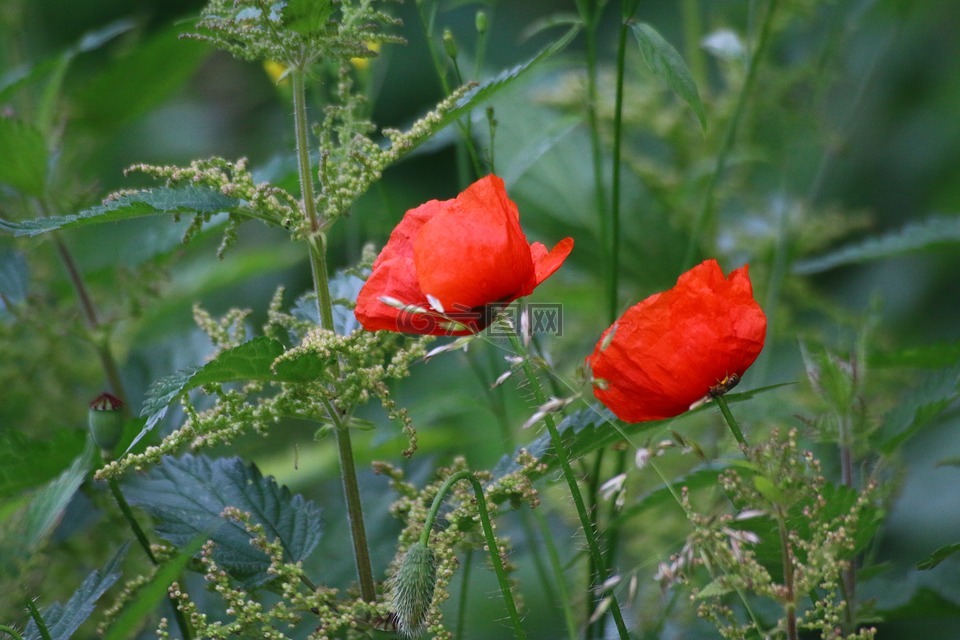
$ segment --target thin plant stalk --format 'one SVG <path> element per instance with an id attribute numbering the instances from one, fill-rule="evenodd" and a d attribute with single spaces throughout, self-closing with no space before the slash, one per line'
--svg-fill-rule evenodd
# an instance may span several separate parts
<path id="1" fill-rule="evenodd" d="M 748 444 L 744 436 L 725 399 L 720 395 L 714 399 L 724 418 L 732 434 L 742 449 L 746 449 Z"/>
<path id="2" fill-rule="evenodd" d="M 714 169 L 709 176 L 703 201 L 694 222 L 683 265 L 685 270 L 693 265 L 701 236 L 714 212 L 716 186 L 726 167 L 726 163 L 736 138 L 740 122 L 746 109 L 747 98 L 752 92 L 759 65 L 769 43 L 773 20 L 777 5 L 777 0 L 770 0 L 762 26 L 757 47 L 750 59 L 746 78 L 739 94 L 733 115 L 727 127 L 723 141 L 717 155 Z"/>
<path id="3" fill-rule="evenodd" d="M 777 506 L 776 515 L 781 546 L 781 554 L 783 566 L 785 598 L 784 607 L 786 616 L 787 636 L 788 640 L 798 640 L 798 634 L 793 560 L 790 548 L 789 535 L 786 524 L 786 519 L 781 509 Z"/>
<path id="4" fill-rule="evenodd" d="M 309 226 L 308 244 L 312 276 L 317 299 L 318 313 L 322 328 L 334 332 L 332 304 L 329 288 L 329 273 L 326 260 L 326 243 L 314 196 L 313 171 L 309 158 L 309 143 L 305 85 L 305 75 L 302 69 L 295 67 L 291 75 L 298 170 L 305 218 Z M 363 517 L 362 505 L 350 432 L 337 409 L 326 402 L 329 416 L 334 425 L 339 457 L 341 478 L 347 509 L 358 579 L 362 598 L 370 603 L 376 599 L 376 592 Z"/>
<path id="5" fill-rule="evenodd" d="M 552 444 L 580 520 L 590 555 L 594 564 L 599 570 L 600 580 L 596 586 L 604 585 L 608 576 L 608 569 L 595 531 L 574 473 L 552 414 L 547 413 L 543 419 L 550 435 Z M 526 354 L 520 339 L 516 334 L 511 334 L 510 340 L 515 351 L 521 360 L 521 366 L 535 400 L 540 405 L 546 404 L 547 399 L 540 382 Z M 603 596 L 610 599 L 609 609 L 614 619 L 621 640 L 629 640 L 629 635 L 616 596 L 610 588 L 603 586 Z"/>
<path id="6" fill-rule="evenodd" d="M 463 638 L 466 623 L 466 614 L 468 609 L 469 597 L 469 582 L 473 560 L 473 549 L 468 549 L 465 553 L 461 571 L 461 589 L 458 604 L 455 638 Z"/>
<path id="7" fill-rule="evenodd" d="M 470 471 L 462 470 L 450 476 L 440 487 L 425 521 L 419 541 L 423 546 L 428 546 L 430 534 L 435 520 L 445 496 L 457 481 L 466 480 L 471 484 L 477 504 L 481 525 L 499 586 L 505 604 L 514 630 L 514 637 L 520 640 L 525 640 L 526 635 L 523 629 L 518 611 L 509 585 L 509 581 L 499 553 L 499 547 L 491 523 L 482 485 Z"/>
<path id="8" fill-rule="evenodd" d="M 15 629 L 9 626 L 5 625 L 0 625 L 0 633 L 4 633 L 8 635 L 16 640 L 23 640 L 23 636 Z"/>
<path id="9" fill-rule="evenodd" d="M 26 606 L 31 617 L 35 623 L 39 634 L 42 640 L 52 640 L 51 635 L 33 600 L 28 598 L 26 602 Z"/>

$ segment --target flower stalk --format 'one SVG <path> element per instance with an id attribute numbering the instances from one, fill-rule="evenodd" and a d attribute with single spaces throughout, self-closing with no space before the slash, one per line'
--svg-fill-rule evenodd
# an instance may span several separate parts
<path id="1" fill-rule="evenodd" d="M 313 172 L 309 158 L 309 143 L 304 70 L 296 67 L 291 76 L 298 171 L 305 219 L 309 227 L 308 244 L 312 276 L 317 299 L 318 312 L 322 328 L 334 332 L 334 327 L 331 298 L 329 288 L 329 273 L 326 260 L 326 244 L 316 207 L 316 200 L 314 195 Z M 361 596 L 365 600 L 371 602 L 377 599 L 363 518 L 362 507 L 350 432 L 337 409 L 326 402 L 329 417 L 334 424 L 340 464 L 341 479 L 346 503 Z"/>
<path id="2" fill-rule="evenodd" d="M 508 577 L 500 556 L 498 543 L 494 534 L 482 485 L 472 472 L 466 470 L 462 470 L 450 476 L 441 486 L 436 495 L 426 518 L 418 543 L 424 547 L 428 547 L 430 533 L 444 498 L 455 483 L 461 480 L 466 480 L 471 484 L 477 504 L 481 525 L 500 590 L 512 624 L 515 638 L 519 640 L 525 640 L 526 635 L 523 629 L 518 611 L 510 589 Z"/>
<path id="3" fill-rule="evenodd" d="M 724 418 L 732 434 L 742 449 L 746 449 L 748 444 L 743 434 L 726 401 L 722 395 L 717 395 L 714 399 Z"/>
<path id="4" fill-rule="evenodd" d="M 597 569 L 598 586 L 606 584 L 609 573 L 604 555 L 599 544 L 597 534 L 593 525 L 560 435 L 553 417 L 550 413 L 546 413 L 543 418 L 551 438 L 552 444 L 580 520 L 592 562 Z M 547 402 L 547 398 L 520 339 L 515 333 L 511 333 L 510 340 L 514 350 L 520 358 L 523 372 L 529 383 L 535 401 L 540 407 Z M 629 635 L 616 597 L 610 588 L 604 586 L 602 596 L 609 599 L 610 604 L 609 609 L 617 627 L 621 640 L 629 640 Z"/>

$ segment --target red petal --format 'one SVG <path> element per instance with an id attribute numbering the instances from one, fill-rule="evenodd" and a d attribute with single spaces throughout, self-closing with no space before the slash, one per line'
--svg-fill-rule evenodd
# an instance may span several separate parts
<path id="1" fill-rule="evenodd" d="M 545 246 L 539 242 L 535 242 L 530 245 L 531 254 L 534 263 L 535 277 L 529 290 L 521 295 L 527 295 L 559 269 L 572 251 L 574 244 L 573 238 L 567 237 L 556 244 L 548 253 Z"/>
<path id="2" fill-rule="evenodd" d="M 417 236 L 414 245 L 414 259 L 420 288 L 425 294 L 438 300 L 446 313 L 468 310 L 485 304 L 514 298 L 534 278 L 534 268 L 529 245 L 520 227 L 516 205 L 508 199 L 502 180 L 492 175 L 479 180 L 469 187 L 454 200 L 436 204 L 436 211 Z"/>
<path id="3" fill-rule="evenodd" d="M 651 296 L 628 310 L 603 336 L 588 361 L 596 378 L 605 381 L 594 389 L 595 395 L 622 419 L 631 422 L 660 419 L 682 414 L 693 403 L 707 395 L 710 388 L 731 374 L 742 375 L 758 356 L 764 344 L 766 317 L 754 299 L 746 265 L 725 278 L 716 260 L 708 260 L 680 276 L 676 286 L 665 292 Z"/>

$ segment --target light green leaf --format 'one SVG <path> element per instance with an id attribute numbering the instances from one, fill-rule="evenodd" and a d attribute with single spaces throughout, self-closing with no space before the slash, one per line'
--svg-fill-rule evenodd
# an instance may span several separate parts
<path id="1" fill-rule="evenodd" d="M 956 364 L 954 366 L 930 373 L 921 382 L 920 386 L 898 402 L 894 408 L 884 416 L 883 423 L 878 433 L 878 448 L 885 453 L 892 453 L 908 439 L 914 435 L 960 397 L 960 365 Z"/>
<path id="2" fill-rule="evenodd" d="M 282 14 L 287 27 L 305 36 L 309 36 L 323 30 L 326 26 L 334 11 L 331 0 L 288 0 Z"/>
<path id="3" fill-rule="evenodd" d="M 17 223 L 0 219 L 0 228 L 16 236 L 32 236 L 54 230 L 92 224 L 99 224 L 158 214 L 183 213 L 211 214 L 234 209 L 240 205 L 241 201 L 210 189 L 191 185 L 184 187 L 168 187 L 146 190 L 121 196 L 75 214 L 32 219 Z"/>
<path id="4" fill-rule="evenodd" d="M 219 565 L 250 587 L 262 584 L 274 577 L 266 572 L 270 562 L 264 553 L 251 544 L 251 537 L 243 524 L 221 517 L 225 507 L 233 507 L 252 516 L 252 522 L 263 525 L 268 539 L 281 541 L 287 561 L 296 562 L 306 559 L 319 542 L 321 533 L 320 510 L 315 504 L 277 484 L 272 478 L 264 478 L 254 464 L 247 467 L 240 458 L 213 459 L 202 456 L 186 455 L 179 459 L 168 457 L 145 474 L 131 477 L 124 485 L 124 494 L 131 503 L 139 506 L 155 518 L 157 535 L 178 546 L 186 545 L 199 536 L 215 541 L 214 558 Z"/>
<path id="5" fill-rule="evenodd" d="M 0 500 L 13 497 L 26 490 L 50 481 L 69 465 L 83 451 L 87 433 L 78 429 L 62 429 L 55 432 L 49 440 L 35 440 L 29 438 L 15 428 L 5 428 L 0 431 Z"/>
<path id="6" fill-rule="evenodd" d="M 917 569 L 924 570 L 932 569 L 949 557 L 954 554 L 960 552 L 960 543 L 954 543 L 939 548 L 928 557 L 916 564 Z"/>
<path id="7" fill-rule="evenodd" d="M 91 572 L 65 605 L 53 604 L 43 612 L 42 618 L 52 640 L 69 640 L 80 626 L 90 617 L 98 600 L 121 576 L 121 564 L 129 544 L 124 542 L 103 569 Z M 24 640 L 40 640 L 41 633 L 32 619 L 24 631 Z"/>
<path id="8" fill-rule="evenodd" d="M 630 25 L 639 45 L 642 56 L 653 74 L 665 82 L 675 93 L 680 98 L 692 108 L 702 128 L 706 130 L 706 114 L 695 83 L 683 59 L 673 46 L 662 37 L 651 25 L 644 23 L 634 23 Z"/>
<path id="9" fill-rule="evenodd" d="M 41 196 L 44 191 L 47 173 L 48 153 L 44 139 L 40 131 L 26 123 L 10 118 L 0 118 L 0 183 L 6 184 L 27 195 Z"/>
<path id="10" fill-rule="evenodd" d="M 793 266 L 793 273 L 803 275 L 819 273 L 841 266 L 888 258 L 909 253 L 960 242 L 960 216 L 936 216 L 920 222 L 911 223 L 896 231 L 854 243 L 818 257 L 797 261 Z"/>

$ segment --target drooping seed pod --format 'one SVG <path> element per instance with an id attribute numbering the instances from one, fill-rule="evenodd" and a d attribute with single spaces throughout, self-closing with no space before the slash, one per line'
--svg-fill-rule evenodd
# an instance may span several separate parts
<path id="1" fill-rule="evenodd" d="M 432 602 L 436 583 L 436 562 L 432 550 L 426 545 L 418 541 L 408 548 L 399 569 L 391 580 L 393 609 L 399 632 L 409 638 L 417 637 L 422 633 L 428 610 Z"/>

